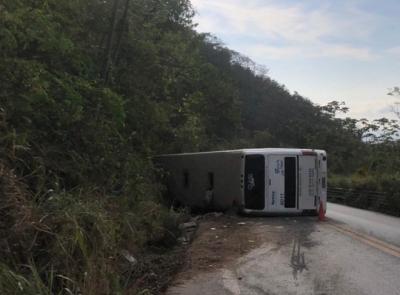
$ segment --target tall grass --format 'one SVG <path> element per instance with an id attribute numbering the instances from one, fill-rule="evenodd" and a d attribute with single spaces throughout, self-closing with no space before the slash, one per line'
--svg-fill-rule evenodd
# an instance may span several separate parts
<path id="1" fill-rule="evenodd" d="M 139 292 L 140 286 L 136 281 L 144 271 L 152 266 L 142 262 L 143 249 L 148 247 L 161 248 L 173 245 L 179 232 L 177 226 L 182 215 L 170 211 L 155 198 L 149 195 L 147 200 L 133 196 L 109 196 L 93 191 L 52 192 L 41 198 L 39 203 L 16 177 L 3 164 L 0 170 L 2 174 L 0 220 L 0 294 L 111 294 Z M 124 250 L 138 259 L 137 265 L 130 262 L 121 254 Z"/>

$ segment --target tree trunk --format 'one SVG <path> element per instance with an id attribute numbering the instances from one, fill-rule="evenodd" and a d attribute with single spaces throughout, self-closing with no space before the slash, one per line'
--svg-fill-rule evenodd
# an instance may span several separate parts
<path id="1" fill-rule="evenodd" d="M 122 18 L 120 19 L 119 26 L 119 34 L 117 38 L 117 41 L 113 56 L 112 57 L 112 61 L 116 64 L 117 64 L 119 52 L 121 45 L 122 39 L 124 32 L 124 28 L 126 23 L 129 7 L 130 1 L 132 0 L 126 0 L 125 4 Z"/>
<path id="2" fill-rule="evenodd" d="M 116 24 L 117 22 L 117 16 L 119 0 L 115 0 L 113 7 L 112 15 L 109 34 L 108 35 L 106 48 L 105 53 L 105 57 L 103 65 L 102 76 L 102 78 L 104 82 L 104 84 L 108 84 L 109 74 L 109 69 L 111 65 L 112 61 L 112 45 L 114 37 Z"/>

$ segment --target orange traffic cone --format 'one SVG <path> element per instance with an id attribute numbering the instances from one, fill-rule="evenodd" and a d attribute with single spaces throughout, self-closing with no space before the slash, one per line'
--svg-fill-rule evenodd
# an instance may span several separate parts
<path id="1" fill-rule="evenodd" d="M 319 214 L 318 219 L 320 221 L 325 221 L 325 211 L 323 206 L 323 202 L 320 202 L 319 210 Z"/>

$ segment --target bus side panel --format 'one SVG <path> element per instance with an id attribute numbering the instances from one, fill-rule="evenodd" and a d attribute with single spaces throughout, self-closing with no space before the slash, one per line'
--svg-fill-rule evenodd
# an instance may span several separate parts
<path id="1" fill-rule="evenodd" d="M 240 153 L 209 153 L 207 154 L 174 155 L 158 157 L 158 161 L 161 165 L 168 173 L 167 182 L 169 193 L 173 198 L 182 204 L 191 207 L 206 209 L 216 209 L 225 210 L 229 208 L 234 204 L 240 206 L 242 201 L 241 174 L 243 160 Z"/>

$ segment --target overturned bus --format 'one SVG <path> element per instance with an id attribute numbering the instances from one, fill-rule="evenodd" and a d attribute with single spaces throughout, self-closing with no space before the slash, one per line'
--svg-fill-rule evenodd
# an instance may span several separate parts
<path id="1" fill-rule="evenodd" d="M 315 213 L 319 210 L 321 202 L 326 211 L 327 189 L 327 159 L 326 152 L 322 150 L 274 148 L 263 148 L 191 153 L 161 155 L 156 157 L 156 161 L 166 172 L 166 181 L 169 194 L 176 201 L 186 206 L 197 208 L 219 210 L 226 210 L 234 207 L 245 213 L 279 214 L 284 213 Z"/>

